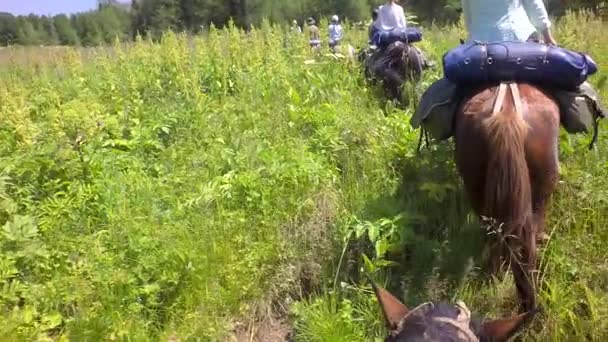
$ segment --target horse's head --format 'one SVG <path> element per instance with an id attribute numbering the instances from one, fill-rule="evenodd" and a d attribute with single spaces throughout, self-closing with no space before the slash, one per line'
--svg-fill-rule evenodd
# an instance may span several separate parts
<path id="1" fill-rule="evenodd" d="M 465 304 L 460 302 L 455 305 L 444 304 L 426 303 L 410 310 L 387 291 L 374 285 L 374 289 L 389 329 L 389 335 L 386 339 L 387 342 L 424 341 L 482 342 L 487 341 L 506 341 L 520 331 L 531 321 L 536 312 L 531 312 L 505 319 L 480 322 L 471 319 L 471 315 Z"/>

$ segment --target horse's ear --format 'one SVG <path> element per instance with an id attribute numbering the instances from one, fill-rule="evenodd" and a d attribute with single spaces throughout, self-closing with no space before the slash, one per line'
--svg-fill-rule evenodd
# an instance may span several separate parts
<path id="1" fill-rule="evenodd" d="M 534 316 L 537 312 L 537 309 L 529 312 L 525 313 L 505 319 L 494 320 L 485 322 L 482 325 L 482 336 L 483 336 L 497 342 L 506 341 L 520 331 L 531 322 Z"/>
<path id="2" fill-rule="evenodd" d="M 372 282 L 372 285 L 377 298 L 382 310 L 387 325 L 389 329 L 393 330 L 397 329 L 399 323 L 404 316 L 406 316 L 409 311 L 406 306 L 402 303 L 395 297 L 383 288 L 379 287 Z"/>
<path id="3" fill-rule="evenodd" d="M 465 43 L 465 42 L 461 37 L 459 40 L 461 45 Z"/>

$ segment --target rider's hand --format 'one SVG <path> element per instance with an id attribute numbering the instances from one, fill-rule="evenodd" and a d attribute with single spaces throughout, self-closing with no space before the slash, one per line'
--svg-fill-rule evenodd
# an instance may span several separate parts
<path id="1" fill-rule="evenodd" d="M 550 30 L 548 29 L 543 32 L 543 36 L 545 44 L 556 46 L 558 45 Z"/>

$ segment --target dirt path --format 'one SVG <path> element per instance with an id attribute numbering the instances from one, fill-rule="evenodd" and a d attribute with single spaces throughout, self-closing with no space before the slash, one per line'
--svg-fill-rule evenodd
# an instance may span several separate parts
<path id="1" fill-rule="evenodd" d="M 239 324 L 233 336 L 227 341 L 234 342 L 280 342 L 291 341 L 292 329 L 288 322 L 282 319 L 267 319 L 267 320 L 246 325 L 244 324 Z"/>

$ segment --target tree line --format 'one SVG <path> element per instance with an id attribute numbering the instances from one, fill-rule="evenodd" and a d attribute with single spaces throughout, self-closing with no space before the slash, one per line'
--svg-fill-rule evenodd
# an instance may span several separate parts
<path id="1" fill-rule="evenodd" d="M 92 46 L 110 43 L 116 38 L 123 39 L 128 38 L 131 20 L 126 6 L 114 0 L 99 1 L 97 9 L 90 11 L 69 16 L 64 14 L 53 16 L 36 15 L 20 16 L 14 16 L 9 13 L 0 13 L 0 45 L 75 45 Z"/>
<path id="2" fill-rule="evenodd" d="M 137 35 L 158 37 L 167 29 L 197 33 L 213 24 L 217 27 L 222 27 L 232 20 L 237 26 L 245 28 L 259 24 L 264 18 L 276 23 L 288 23 L 295 19 L 301 24 L 309 17 L 321 18 L 335 13 L 352 21 L 369 20 L 371 9 L 384 2 L 380 0 L 134 0 L 130 3 L 126 4 L 117 0 L 99 0 L 96 10 L 71 15 L 41 16 L 36 15 L 14 16 L 8 13 L 0 13 L 0 46 L 13 45 L 72 45 L 93 46 L 110 43 L 117 38 L 121 40 L 132 39 Z M 458 20 L 461 10 L 461 0 L 407 0 L 401 1 L 408 12 L 413 12 L 421 21 L 450 22 Z M 545 0 L 552 15 L 557 16 L 563 15 L 567 9 L 586 9 L 598 12 L 605 8 L 608 1 L 592 0 Z"/>

